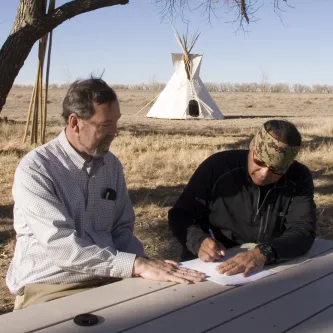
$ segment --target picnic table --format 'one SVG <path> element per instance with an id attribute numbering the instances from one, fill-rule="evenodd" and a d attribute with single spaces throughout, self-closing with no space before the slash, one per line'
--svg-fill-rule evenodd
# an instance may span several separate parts
<path id="1" fill-rule="evenodd" d="M 208 281 L 190 285 L 182 285 L 149 281 L 138 278 L 132 278 L 46 303 L 35 305 L 25 309 L 0 316 L 0 332 L 9 333 L 33 332 L 48 333 L 76 333 L 80 332 L 102 333 L 113 333 L 117 332 L 140 333 L 164 332 L 181 333 L 187 332 L 196 333 L 208 332 L 213 333 L 219 332 L 274 333 L 288 332 L 293 333 L 329 333 L 333 332 L 333 241 L 318 239 L 306 256 L 276 267 L 277 273 L 242 286 L 224 286 Z M 97 316 L 99 321 L 96 325 L 87 327 L 78 326 L 72 319 L 80 313 L 91 313 Z"/>

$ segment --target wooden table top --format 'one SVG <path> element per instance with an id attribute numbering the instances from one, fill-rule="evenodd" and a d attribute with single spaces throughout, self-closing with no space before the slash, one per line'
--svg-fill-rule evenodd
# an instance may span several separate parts
<path id="1" fill-rule="evenodd" d="M 118 332 L 141 333 L 185 332 L 198 333 L 208 332 L 279 333 L 285 332 L 296 333 L 333 332 L 333 241 L 318 239 L 306 256 L 275 267 L 277 273 L 242 286 L 224 286 L 208 281 L 190 285 L 181 285 L 170 283 L 161 283 L 135 278 L 128 279 L 50 302 L 29 307 L 29 308 L 0 316 L 0 332 L 9 333 L 35 332 L 60 333 L 88 332 L 95 333 L 114 333 Z M 88 327 L 77 326 L 72 319 L 80 313 L 91 313 L 98 316 L 99 320 L 98 324 Z M 310 258 L 306 263 L 297 264 L 305 258 Z"/>

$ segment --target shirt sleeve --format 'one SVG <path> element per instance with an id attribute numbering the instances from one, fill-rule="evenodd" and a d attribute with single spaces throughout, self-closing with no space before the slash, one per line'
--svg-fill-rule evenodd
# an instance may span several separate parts
<path id="1" fill-rule="evenodd" d="M 19 165 L 15 174 L 13 188 L 13 195 L 15 203 L 15 210 L 19 212 L 21 221 L 27 226 L 38 243 L 54 264 L 56 266 L 66 271 L 70 271 L 88 274 L 93 276 L 110 277 L 131 277 L 136 254 L 132 253 L 118 251 L 116 247 L 107 247 L 101 248 L 87 238 L 82 238 L 78 237 L 75 227 L 75 222 L 68 213 L 65 206 L 57 195 L 53 182 L 42 168 L 36 164 L 26 165 Z"/>
<path id="2" fill-rule="evenodd" d="M 145 257 L 146 255 L 142 243 L 137 239 L 133 233 L 134 229 L 135 216 L 132 204 L 129 197 L 128 192 L 125 181 L 123 170 L 121 164 L 120 165 L 118 175 L 117 190 L 116 211 L 115 222 L 112 231 L 112 237 L 115 244 L 118 250 L 125 252 L 136 254 L 138 256 Z"/>
<path id="3" fill-rule="evenodd" d="M 311 247 L 315 239 L 316 221 L 316 206 L 314 200 L 314 189 L 313 180 L 310 172 L 308 169 L 307 172 L 302 174 L 303 178 L 299 182 L 297 191 L 291 200 L 291 202 L 288 208 L 284 224 L 285 231 L 282 236 L 266 243 L 270 245 L 274 248 L 278 260 L 287 260 L 305 254 Z"/>

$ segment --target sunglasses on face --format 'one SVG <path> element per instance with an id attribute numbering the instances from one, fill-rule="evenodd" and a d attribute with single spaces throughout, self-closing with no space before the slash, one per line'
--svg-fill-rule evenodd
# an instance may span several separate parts
<path id="1" fill-rule="evenodd" d="M 281 176 L 285 174 L 286 170 L 284 170 L 277 168 L 273 166 L 269 166 L 264 162 L 253 157 L 253 160 L 255 164 L 262 168 L 268 168 L 273 174 Z"/>

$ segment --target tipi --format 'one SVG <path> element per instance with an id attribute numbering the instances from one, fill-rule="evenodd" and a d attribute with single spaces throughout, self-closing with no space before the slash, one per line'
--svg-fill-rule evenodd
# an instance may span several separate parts
<path id="1" fill-rule="evenodd" d="M 175 30 L 175 36 L 183 51 L 183 54 L 175 53 L 171 53 L 174 69 L 174 73 L 170 80 L 146 116 L 156 118 L 179 119 L 224 119 L 223 115 L 206 88 L 199 76 L 202 59 L 203 54 L 190 54 L 193 47 L 199 36 L 198 32 L 193 36 L 189 42 L 187 35 L 180 36 L 177 30 Z"/>

